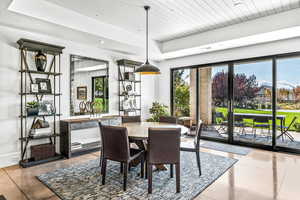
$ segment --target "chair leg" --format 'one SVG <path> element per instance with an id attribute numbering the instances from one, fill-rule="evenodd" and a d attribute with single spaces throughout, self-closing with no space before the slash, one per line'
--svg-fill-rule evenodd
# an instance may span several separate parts
<path id="1" fill-rule="evenodd" d="M 107 159 L 102 158 L 101 170 L 102 178 L 102 185 L 105 185 L 106 171 Z"/>
<path id="2" fill-rule="evenodd" d="M 123 186 L 123 190 L 126 191 L 127 187 L 127 181 L 128 167 L 128 163 L 124 163 L 124 175 Z"/>
<path id="3" fill-rule="evenodd" d="M 170 164 L 170 177 L 173 178 L 173 171 L 174 165 L 172 164 Z"/>
<path id="4" fill-rule="evenodd" d="M 145 170 L 145 179 L 148 179 L 148 162 L 146 158 L 145 165 L 146 165 Z"/>
<path id="5" fill-rule="evenodd" d="M 180 193 L 180 163 L 176 164 L 176 192 L 179 193 Z"/>
<path id="6" fill-rule="evenodd" d="M 152 192 L 152 165 L 150 164 L 149 163 L 147 167 L 148 169 L 148 193 L 151 194 Z"/>
<path id="7" fill-rule="evenodd" d="M 122 162 L 120 162 L 120 173 L 122 174 L 124 171 L 124 166 Z"/>
<path id="8" fill-rule="evenodd" d="M 141 160 L 141 178 L 144 178 L 144 166 L 145 168 L 144 163 L 144 157 L 142 157 Z"/>
<path id="9" fill-rule="evenodd" d="M 196 158 L 199 172 L 199 176 L 201 176 L 202 172 L 201 174 L 201 165 L 200 156 L 200 152 L 198 149 L 196 152 Z"/>

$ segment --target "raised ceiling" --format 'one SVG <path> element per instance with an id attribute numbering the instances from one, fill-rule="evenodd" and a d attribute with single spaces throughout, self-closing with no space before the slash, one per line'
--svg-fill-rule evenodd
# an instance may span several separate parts
<path id="1" fill-rule="evenodd" d="M 122 28 L 131 32 L 140 34 L 144 32 L 145 16 L 142 6 L 146 4 L 151 6 L 150 17 L 150 37 L 155 40 L 162 42 L 182 37 L 196 33 L 202 32 L 240 23 L 262 17 L 279 13 L 300 7 L 300 0 L 90 0 L 86 1 L 78 0 L 46 0 L 77 12 L 81 14 L 98 20 L 102 22 L 111 24 Z"/>

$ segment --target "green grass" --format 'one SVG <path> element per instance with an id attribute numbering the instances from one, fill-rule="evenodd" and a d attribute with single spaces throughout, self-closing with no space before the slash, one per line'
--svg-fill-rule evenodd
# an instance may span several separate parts
<path id="1" fill-rule="evenodd" d="M 285 122 L 285 126 L 288 126 L 291 122 L 294 117 L 297 116 L 298 118 L 296 122 L 296 123 L 300 123 L 300 113 L 296 112 L 277 112 L 277 115 L 285 115 L 286 117 Z M 262 114 L 272 114 L 272 112 L 270 111 L 255 110 L 249 109 L 237 109 L 237 108 L 233 110 L 235 111 L 233 112 L 238 113 L 245 113 Z M 227 116 L 227 110 L 229 109 L 222 107 L 217 107 L 216 110 L 217 112 L 221 112 L 225 115 L 223 116 Z M 254 122 L 250 119 L 246 119 L 243 121 L 250 123 Z M 280 125 L 280 120 L 277 120 L 277 125 Z M 291 127 L 291 130 L 295 130 L 295 126 Z"/>

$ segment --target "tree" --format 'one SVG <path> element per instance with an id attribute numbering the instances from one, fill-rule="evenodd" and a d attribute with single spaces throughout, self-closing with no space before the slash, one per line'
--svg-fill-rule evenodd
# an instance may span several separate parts
<path id="1" fill-rule="evenodd" d="M 258 86 L 258 83 L 255 75 L 252 75 L 248 77 L 244 74 L 235 74 L 234 79 L 233 85 L 234 91 L 234 99 L 235 103 L 240 104 L 246 104 L 248 100 L 249 101 L 255 98 L 261 87 Z M 228 72 L 219 72 L 213 77 L 212 86 L 212 97 L 216 106 L 223 106 L 227 102 L 228 94 Z"/>
<path id="2" fill-rule="evenodd" d="M 185 73 L 184 72 L 186 71 L 182 70 L 175 70 L 173 74 L 173 79 L 174 97 L 175 115 L 178 116 L 189 116 L 190 114 L 190 87 L 188 83 L 184 80 L 188 77 L 184 77 Z"/>

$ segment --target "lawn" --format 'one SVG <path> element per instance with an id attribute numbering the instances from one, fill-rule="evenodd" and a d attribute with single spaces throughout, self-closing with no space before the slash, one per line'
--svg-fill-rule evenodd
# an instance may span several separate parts
<path id="1" fill-rule="evenodd" d="M 297 116 L 298 118 L 296 121 L 296 123 L 300 123 L 300 113 L 298 112 L 277 112 L 277 115 L 285 115 L 286 117 L 285 122 L 285 126 L 288 126 L 291 122 L 294 117 Z M 234 112 L 237 113 L 247 113 L 264 114 L 272 114 L 272 111 L 255 110 L 249 109 L 234 109 Z M 229 109 L 222 107 L 217 107 L 216 110 L 217 112 L 221 112 L 225 115 L 223 116 L 227 116 L 227 110 Z M 246 119 L 243 121 L 247 122 L 252 123 L 252 120 L 250 119 Z M 277 120 L 277 125 L 280 125 L 280 120 Z M 294 125 L 291 129 L 291 130 L 295 130 L 295 129 Z"/>

